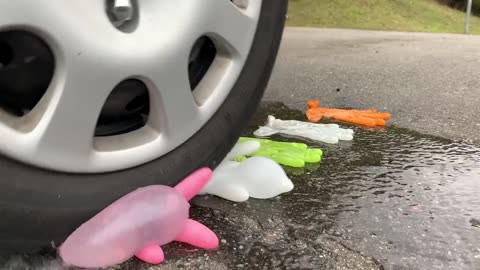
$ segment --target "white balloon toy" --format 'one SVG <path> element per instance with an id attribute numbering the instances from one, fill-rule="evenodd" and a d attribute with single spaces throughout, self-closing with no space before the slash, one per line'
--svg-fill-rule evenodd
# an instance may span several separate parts
<path id="1" fill-rule="evenodd" d="M 336 124 L 323 124 L 311 123 L 294 120 L 285 120 L 277 119 L 273 116 L 269 115 L 266 126 L 261 127 L 254 132 L 254 135 L 258 137 L 265 137 L 277 134 L 281 134 L 306 138 L 316 141 L 333 144 L 337 144 L 340 140 L 349 141 L 353 140 L 353 135 L 354 131 L 351 129 L 345 129 Z"/>
<path id="2" fill-rule="evenodd" d="M 231 201 L 240 202 L 248 200 L 249 197 L 260 199 L 267 199 L 292 190 L 294 186 L 292 182 L 288 177 L 281 166 L 271 159 L 262 157 L 251 157 L 241 162 L 234 161 L 234 158 L 251 154 L 257 151 L 260 147 L 260 143 L 256 141 L 250 141 L 246 142 L 238 143 L 214 171 L 210 181 L 199 194 L 209 194 L 218 196 Z"/>

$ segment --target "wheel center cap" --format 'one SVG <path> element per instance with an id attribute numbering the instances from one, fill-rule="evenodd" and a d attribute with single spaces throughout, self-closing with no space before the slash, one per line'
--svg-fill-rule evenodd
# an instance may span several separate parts
<path id="1" fill-rule="evenodd" d="M 111 15 L 111 17 L 112 23 L 117 27 L 123 25 L 124 23 L 133 19 L 135 12 L 135 8 L 132 2 L 132 0 L 113 0 L 109 2 L 108 10 Z"/>

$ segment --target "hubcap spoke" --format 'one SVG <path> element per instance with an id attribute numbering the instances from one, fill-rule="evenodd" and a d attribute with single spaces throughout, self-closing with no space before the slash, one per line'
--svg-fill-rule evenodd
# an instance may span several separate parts
<path id="1" fill-rule="evenodd" d="M 188 53 L 189 49 L 185 46 L 172 49 L 168 55 L 164 55 L 154 66 L 147 66 L 144 73 L 147 78 L 146 83 L 150 90 L 151 109 L 150 114 L 150 125 L 164 134 L 171 140 L 175 140 L 182 137 L 187 134 L 192 136 L 195 125 L 188 124 L 201 121 L 203 115 L 200 109 L 196 104 L 192 95 L 188 78 Z"/>
<path id="2" fill-rule="evenodd" d="M 243 59 L 247 56 L 251 44 L 251 40 L 244 37 L 251 36 L 255 32 L 257 23 L 256 18 L 246 12 L 242 11 L 229 1 L 227 0 L 201 0 L 201 5 L 204 9 L 198 14 L 202 14 L 204 23 L 199 25 L 199 30 L 212 36 L 218 44 L 226 43 L 228 49 L 237 56 Z"/>
<path id="3" fill-rule="evenodd" d="M 67 62 L 66 73 L 57 80 L 52 86 L 50 98 L 48 102 L 47 108 L 37 126 L 30 135 L 35 142 L 35 154 L 46 158 L 51 161 L 62 162 L 65 156 L 68 156 L 80 164 L 87 166 L 90 154 L 93 150 L 93 138 L 97 120 L 104 103 L 106 99 L 118 80 L 117 76 L 111 76 L 106 72 L 106 68 L 97 65 L 93 70 L 90 65 L 77 60 L 76 64 Z M 68 160 L 68 164 L 71 164 L 72 160 Z"/>

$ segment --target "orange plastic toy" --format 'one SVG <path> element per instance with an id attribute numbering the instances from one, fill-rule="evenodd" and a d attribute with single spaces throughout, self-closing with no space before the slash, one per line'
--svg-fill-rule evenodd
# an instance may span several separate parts
<path id="1" fill-rule="evenodd" d="M 339 109 L 325 108 L 319 107 L 319 101 L 315 100 L 311 100 L 307 103 L 309 108 L 305 114 L 310 122 L 316 122 L 320 121 L 324 117 L 331 118 L 336 120 L 369 127 L 386 126 L 386 120 L 389 120 L 392 116 L 388 113 L 382 112 L 378 112 L 374 109 L 366 110 L 349 110 Z"/>

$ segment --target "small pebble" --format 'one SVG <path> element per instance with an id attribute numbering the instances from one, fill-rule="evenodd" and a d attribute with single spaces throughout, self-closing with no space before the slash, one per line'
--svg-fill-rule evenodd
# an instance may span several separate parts
<path id="1" fill-rule="evenodd" d="M 474 218 L 470 220 L 470 222 L 471 226 L 475 227 L 479 227 L 480 229 L 480 220 L 474 219 Z"/>

